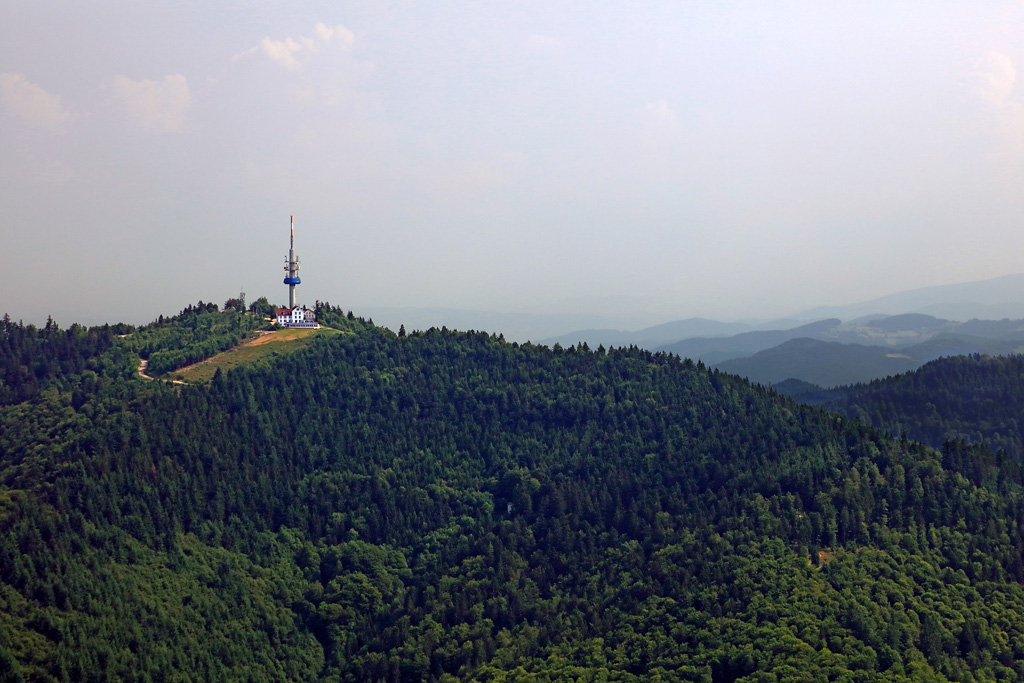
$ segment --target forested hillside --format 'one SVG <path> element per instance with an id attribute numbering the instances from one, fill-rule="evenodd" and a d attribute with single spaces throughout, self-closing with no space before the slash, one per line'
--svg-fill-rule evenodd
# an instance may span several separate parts
<path id="1" fill-rule="evenodd" d="M 267 323 L 262 317 L 230 310 L 220 311 L 216 305 L 201 302 L 189 305 L 176 316 L 165 318 L 161 316 L 151 324 L 138 327 L 121 323 L 89 328 L 74 324 L 64 330 L 50 318 L 42 328 L 15 322 L 7 314 L 0 318 L 0 406 L 29 400 L 48 388 L 69 391 L 76 388 L 84 401 L 86 392 L 95 392 L 99 385 L 114 379 L 129 379 L 143 359 L 148 361 L 148 373 L 159 375 L 206 358 L 237 345 Z"/>
<path id="2" fill-rule="evenodd" d="M 50 318 L 42 328 L 15 322 L 6 314 L 0 321 L 0 406 L 25 401 L 36 396 L 45 388 L 62 385 L 71 380 L 80 381 L 97 377 L 96 370 L 110 369 L 118 363 L 100 361 L 101 357 L 111 352 L 115 336 L 135 329 L 127 325 L 105 326 L 88 329 L 76 324 L 64 330 Z"/>
<path id="3" fill-rule="evenodd" d="M 998 356 L 971 355 L 937 359 L 914 371 L 870 382 L 807 395 L 802 400 L 813 402 L 858 418 L 890 433 L 902 434 L 936 447 L 951 439 L 959 439 L 969 443 L 984 443 L 993 451 L 1002 450 L 1019 462 L 1024 457 L 1024 355 Z"/>
<path id="4" fill-rule="evenodd" d="M 263 317 L 234 310 L 219 311 L 216 304 L 200 302 L 196 305 L 187 307 L 177 316 L 165 320 L 161 317 L 155 323 L 142 327 L 126 338 L 122 345 L 140 358 L 147 360 L 147 372 L 152 375 L 161 375 L 204 359 L 233 347 L 252 335 L 258 328 L 268 326 Z"/>
<path id="5" fill-rule="evenodd" d="M 317 320 L 341 330 L 275 362 L 217 374 L 209 384 L 182 387 L 117 372 L 139 345 L 134 333 L 97 344 L 96 370 L 69 364 L 63 377 L 0 409 L 0 680 L 669 681 L 967 681 L 1024 679 L 1024 485 L 1016 463 L 954 442 L 943 454 L 665 353 L 517 345 L 485 333 L 432 330 L 400 336 L 323 304 Z"/>

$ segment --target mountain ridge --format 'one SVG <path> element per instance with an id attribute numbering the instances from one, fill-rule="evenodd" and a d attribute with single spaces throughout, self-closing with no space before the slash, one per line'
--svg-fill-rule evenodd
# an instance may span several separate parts
<path id="1" fill-rule="evenodd" d="M 671 354 L 634 349 L 553 348 L 505 341 L 495 334 L 431 329 L 401 336 L 324 303 L 316 312 L 320 323 L 344 330 L 272 361 L 218 372 L 208 384 L 179 387 L 137 379 L 131 363 L 139 351 L 180 359 L 225 344 L 246 321 L 204 306 L 125 337 L 106 331 L 11 328 L 0 342 L 2 367 L 48 367 L 28 398 L 0 406 L 0 667 L 33 680 L 148 679 L 188 675 L 205 680 L 450 681 L 603 680 L 789 681 L 797 672 L 825 680 L 940 681 L 1024 677 L 1024 483 L 1016 463 L 956 442 L 940 453 Z"/>
<path id="2" fill-rule="evenodd" d="M 710 333 L 708 329 L 728 330 L 730 325 L 747 327 L 734 333 L 762 330 L 786 330 L 824 319 L 838 318 L 846 324 L 863 324 L 867 318 L 920 314 L 951 321 L 969 321 L 973 319 L 1024 319 L 1024 274 L 1012 274 L 992 279 L 911 289 L 853 304 L 835 306 L 823 305 L 781 318 L 752 321 L 721 322 L 702 318 L 693 318 L 665 323 L 635 331 L 604 329 L 583 329 L 543 338 L 541 343 L 569 345 L 582 341 L 592 346 L 609 345 L 606 339 L 614 339 L 616 345 L 636 345 L 645 348 L 664 348 L 687 338 L 722 336 L 718 332 Z M 685 330 L 684 323 L 697 319 L 707 324 L 705 330 L 691 333 L 684 331 L 678 339 L 665 339 L 647 332 L 656 328 L 671 329 L 674 324 Z M 606 338 L 600 334 L 613 333 Z"/>
<path id="3" fill-rule="evenodd" d="M 997 327 L 982 324 L 968 325 L 963 329 L 996 332 L 995 337 L 982 337 L 943 331 L 925 337 L 923 341 L 908 339 L 901 346 L 830 341 L 815 336 L 788 340 L 774 347 L 763 349 L 749 356 L 731 358 L 710 365 L 721 370 L 748 378 L 752 382 L 775 384 L 787 379 L 795 379 L 826 387 L 870 381 L 913 370 L 937 358 L 975 354 L 1002 355 L 1024 353 L 1024 339 L 1019 338 L 1016 329 L 1021 321 L 1010 321 Z M 959 324 L 951 329 L 962 329 Z M 987 321 L 971 321 L 979 324 Z"/>

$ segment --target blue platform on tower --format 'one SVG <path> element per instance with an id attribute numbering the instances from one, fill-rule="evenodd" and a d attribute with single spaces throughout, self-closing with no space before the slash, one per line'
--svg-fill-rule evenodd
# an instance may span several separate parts
<path id="1" fill-rule="evenodd" d="M 301 279 L 297 277 L 293 278 L 291 277 L 287 277 L 282 281 L 286 284 L 292 285 L 294 284 L 296 285 L 301 283 Z"/>

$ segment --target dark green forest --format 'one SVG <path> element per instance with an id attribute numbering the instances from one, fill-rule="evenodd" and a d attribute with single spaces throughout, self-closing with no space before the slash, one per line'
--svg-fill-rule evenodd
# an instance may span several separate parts
<path id="1" fill-rule="evenodd" d="M 892 434 L 906 436 L 937 448 L 951 440 L 985 444 L 992 451 L 1002 451 L 1020 463 L 1024 456 L 1024 355 L 994 356 L 975 354 L 936 359 L 914 371 L 865 383 L 825 390 L 811 385 L 790 384 L 783 387 L 800 400 L 850 415 Z"/>
<path id="2" fill-rule="evenodd" d="M 244 336 L 256 323 L 243 314 L 196 307 L 141 328 L 35 329 L 5 320 L 0 415 L 0 681 L 966 681 L 1024 680 L 1024 482 L 1013 458 L 955 440 L 939 451 L 669 354 L 641 350 L 519 345 L 484 332 L 416 331 L 400 336 L 328 304 L 319 304 L 317 320 L 342 331 L 269 363 L 218 373 L 209 384 L 184 386 L 141 380 L 134 372 L 143 354 L 212 352 L 214 338 Z"/>

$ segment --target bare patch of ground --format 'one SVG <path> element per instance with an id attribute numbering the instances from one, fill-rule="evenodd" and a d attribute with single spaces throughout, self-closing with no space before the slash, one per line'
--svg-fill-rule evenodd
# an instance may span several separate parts
<path id="1" fill-rule="evenodd" d="M 178 380 L 155 378 L 145 373 L 148 365 L 148 360 L 144 359 L 140 359 L 140 364 L 138 369 L 138 373 L 141 378 L 148 380 L 158 380 L 170 382 L 174 384 L 187 384 L 186 382 Z"/>

